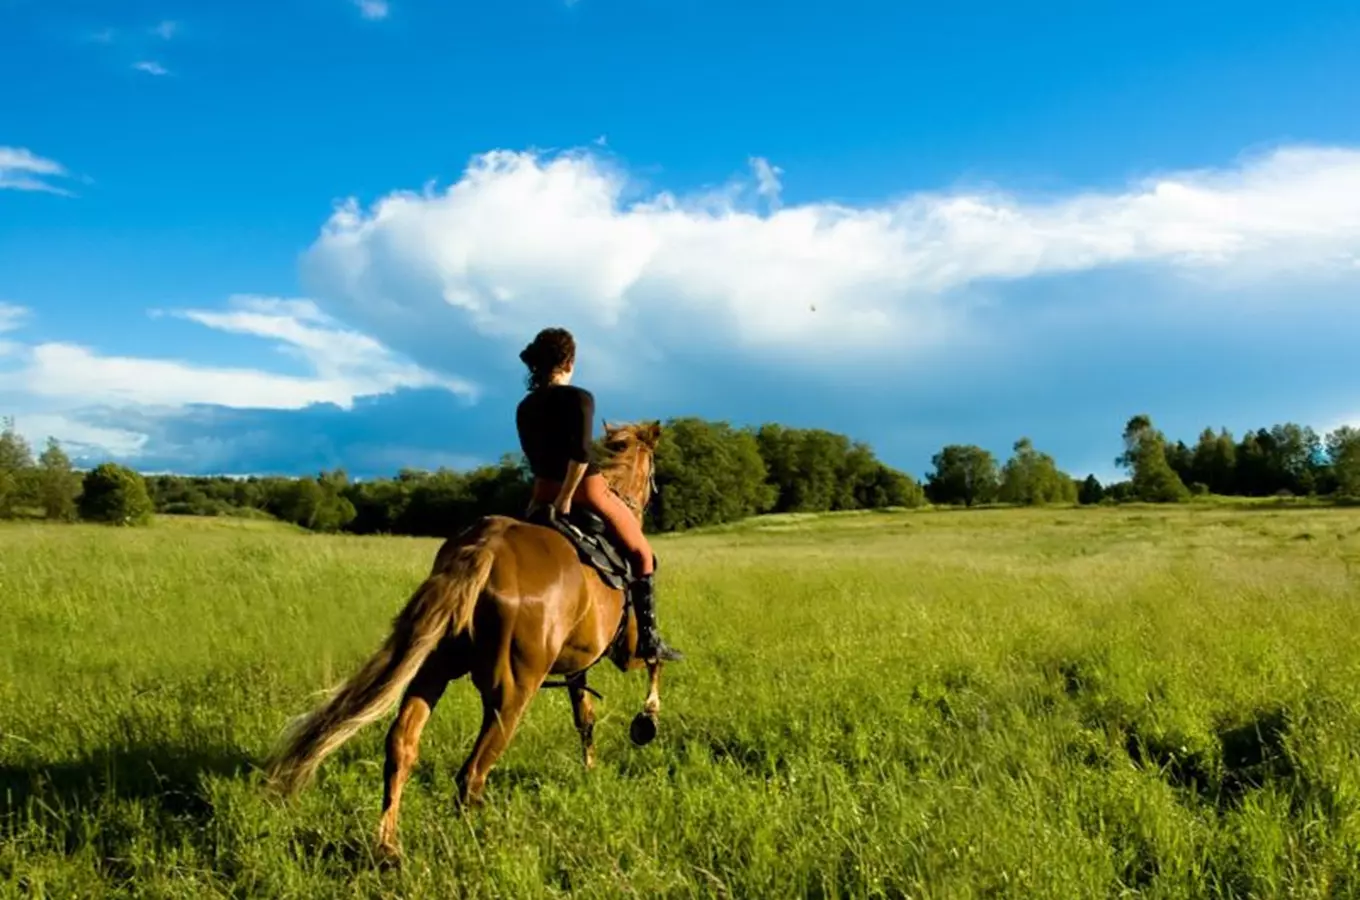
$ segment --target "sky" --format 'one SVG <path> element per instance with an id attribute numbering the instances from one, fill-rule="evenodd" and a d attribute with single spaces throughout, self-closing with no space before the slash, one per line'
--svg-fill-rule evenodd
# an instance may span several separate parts
<path id="1" fill-rule="evenodd" d="M 1090 3 L 682 0 L 253 0 L 246 2 L 0 0 L 0 409 L 38 449 L 52 435 L 83 465 L 111 458 L 148 472 L 390 475 L 401 468 L 472 467 L 516 450 L 513 409 L 525 389 L 518 351 L 541 326 L 568 326 L 580 344 L 576 381 L 594 392 L 601 421 L 699 417 L 828 429 L 868 442 L 884 461 L 922 478 L 945 443 L 978 443 L 1004 460 L 1022 435 L 1076 476 L 1116 477 L 1122 425 L 1137 412 L 1188 443 L 1206 426 L 1244 430 L 1293 420 L 1323 431 L 1360 418 L 1360 6 L 1347 2 Z"/>

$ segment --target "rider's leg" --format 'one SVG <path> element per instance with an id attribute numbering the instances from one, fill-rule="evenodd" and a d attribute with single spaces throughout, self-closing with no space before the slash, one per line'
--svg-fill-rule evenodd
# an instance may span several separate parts
<path id="1" fill-rule="evenodd" d="M 604 479 L 597 474 L 585 478 L 577 492 L 577 496 L 607 520 L 627 549 L 634 557 L 634 562 L 640 574 L 646 577 L 654 572 L 654 558 L 652 550 L 640 522 L 619 496 L 610 489 Z"/>
<path id="2" fill-rule="evenodd" d="M 683 654 L 667 645 L 659 633 L 656 620 L 654 588 L 654 556 L 639 520 L 599 475 L 584 479 L 578 495 L 610 523 L 621 540 L 636 557 L 641 572 L 629 585 L 629 594 L 636 611 L 638 626 L 638 641 L 636 655 L 645 660 L 683 660 Z"/>

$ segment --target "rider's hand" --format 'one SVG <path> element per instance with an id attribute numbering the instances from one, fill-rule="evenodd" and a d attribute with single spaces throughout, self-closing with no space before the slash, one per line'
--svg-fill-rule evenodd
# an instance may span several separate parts
<path id="1" fill-rule="evenodd" d="M 558 515 L 562 517 L 566 517 L 569 515 L 571 508 L 571 502 L 569 498 L 568 500 L 555 507 Z"/>

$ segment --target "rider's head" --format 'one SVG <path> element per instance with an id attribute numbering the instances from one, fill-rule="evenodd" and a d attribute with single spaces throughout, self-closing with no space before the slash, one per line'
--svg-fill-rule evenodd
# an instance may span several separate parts
<path id="1" fill-rule="evenodd" d="M 528 387 L 532 389 L 545 385 L 557 377 L 562 381 L 569 379 L 574 367 L 576 346 L 573 336 L 565 328 L 549 327 L 539 332 L 531 343 L 520 352 L 520 359 L 528 368 Z"/>

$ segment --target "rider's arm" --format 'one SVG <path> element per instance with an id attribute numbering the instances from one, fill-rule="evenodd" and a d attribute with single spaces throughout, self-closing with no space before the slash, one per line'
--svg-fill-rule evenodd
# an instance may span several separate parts
<path id="1" fill-rule="evenodd" d="M 583 478 L 587 470 L 587 464 L 572 460 L 568 464 L 567 472 L 560 491 L 555 501 L 556 509 L 564 514 L 569 510 L 570 501 Z"/>
<path id="2" fill-rule="evenodd" d="M 578 394 L 580 401 L 580 417 L 573 417 L 574 427 L 571 434 L 566 435 L 570 452 L 566 475 L 555 503 L 558 511 L 566 511 L 569 507 L 570 501 L 585 476 L 591 456 L 591 445 L 593 433 L 593 422 L 595 405 L 593 395 L 582 389 Z"/>

